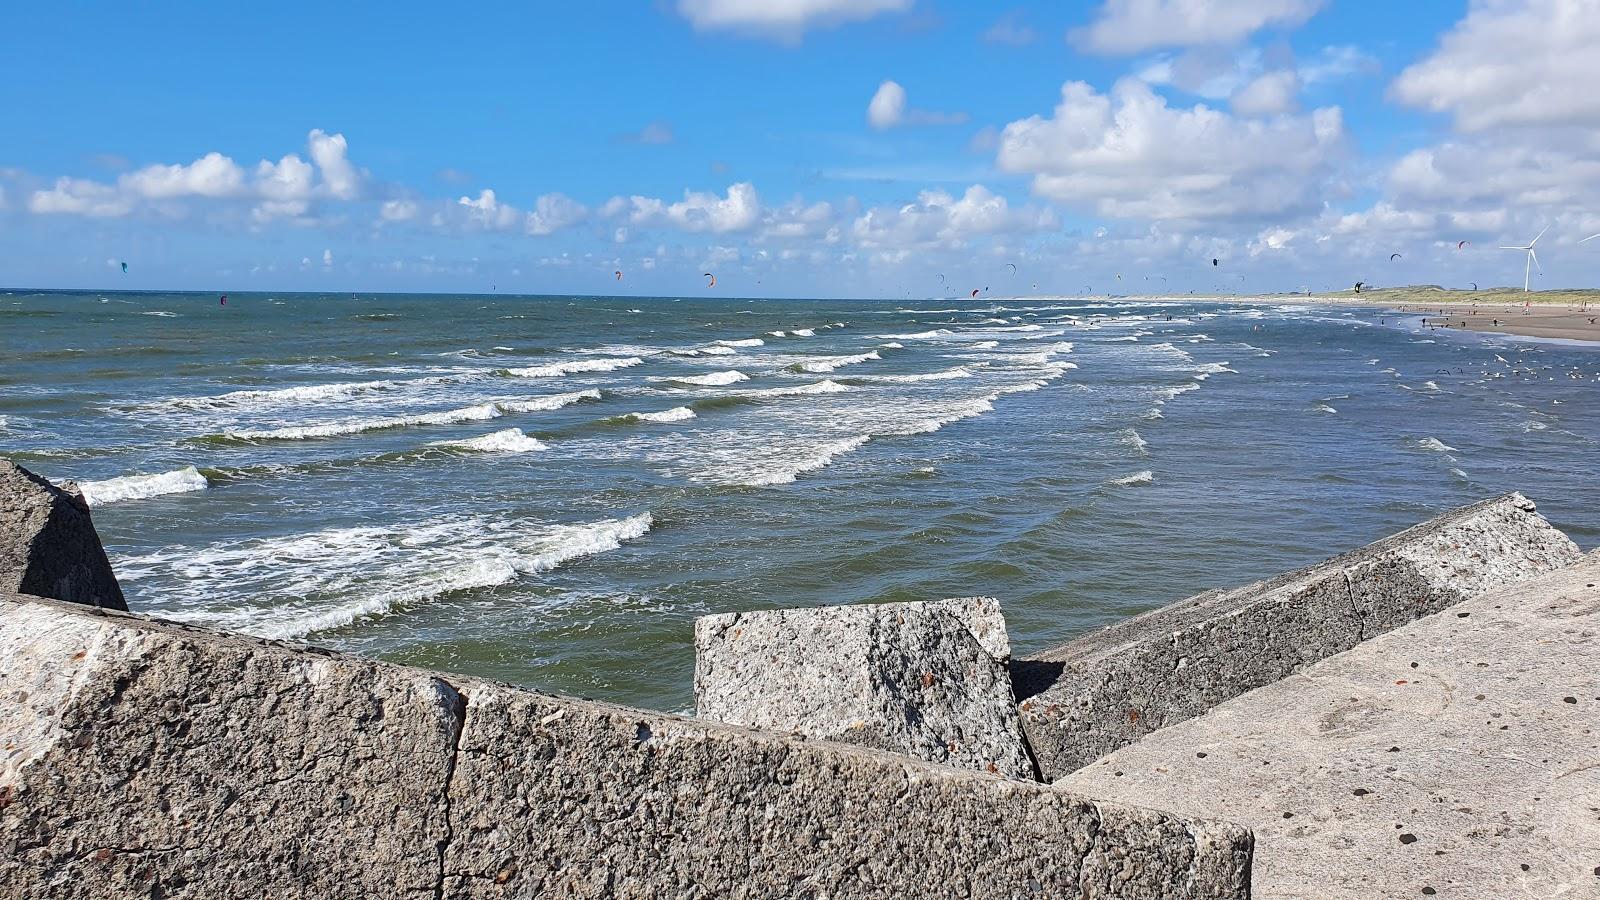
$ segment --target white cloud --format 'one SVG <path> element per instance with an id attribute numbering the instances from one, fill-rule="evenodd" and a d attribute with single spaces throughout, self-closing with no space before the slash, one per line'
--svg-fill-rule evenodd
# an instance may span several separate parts
<path id="1" fill-rule="evenodd" d="M 642 226 L 669 226 L 692 232 L 724 233 L 748 230 L 759 221 L 761 210 L 759 197 L 752 183 L 743 182 L 730 185 L 725 198 L 709 193 L 686 191 L 682 201 L 669 204 L 660 199 L 636 195 L 626 198 L 614 197 L 601 208 L 602 215 L 609 217 L 625 215 L 631 224 Z"/>
<path id="2" fill-rule="evenodd" d="M 587 216 L 587 208 L 563 194 L 552 193 L 540 196 L 536 201 L 533 211 L 529 212 L 525 221 L 525 229 L 527 233 L 540 236 L 548 235 L 581 221 Z"/>
<path id="3" fill-rule="evenodd" d="M 53 188 L 34 192 L 29 199 L 28 207 L 31 212 L 41 214 L 74 214 L 99 218 L 123 216 L 132 210 L 133 204 L 129 198 L 113 187 L 89 180 L 64 177 L 57 180 Z"/>
<path id="4" fill-rule="evenodd" d="M 347 158 L 348 145 L 342 134 L 329 135 L 318 129 L 313 129 L 308 137 L 309 153 L 321 172 L 323 185 L 328 194 L 339 199 L 351 199 L 359 195 L 360 175 Z"/>
<path id="5" fill-rule="evenodd" d="M 189 196 L 224 197 L 238 194 L 244 186 L 244 172 L 233 160 L 213 151 L 188 165 L 152 165 L 119 177 L 118 186 L 131 195 L 147 199 L 169 199 Z"/>
<path id="6" fill-rule="evenodd" d="M 521 215 L 514 207 L 498 202 L 496 194 L 492 189 L 482 189 L 477 198 L 462 195 L 456 203 L 467 210 L 471 221 L 483 227 L 494 230 L 503 230 L 514 225 Z"/>
<path id="7" fill-rule="evenodd" d="M 587 208 L 568 197 L 558 193 L 545 194 L 536 199 L 534 209 L 526 213 L 514 206 L 501 202 L 492 189 L 483 189 L 476 198 L 462 196 L 457 201 L 457 206 L 465 210 L 471 223 L 488 230 L 505 231 L 520 228 L 527 234 L 539 236 L 548 235 L 581 221 L 587 216 Z"/>
<path id="8" fill-rule="evenodd" d="M 965 113 L 948 113 L 908 108 L 906 90 L 894 80 L 885 80 L 879 86 L 869 103 L 867 111 L 868 122 L 874 129 L 883 130 L 908 124 L 938 125 L 964 123 L 968 118 Z"/>
<path id="9" fill-rule="evenodd" d="M 1472 132 L 1504 127 L 1534 125 L 1593 127 L 1600 124 L 1600 91 L 1591 89 L 1600 72 L 1600 8 L 1593 0 L 1475 0 L 1467 16 L 1445 35 L 1436 53 L 1403 71 L 1391 88 L 1392 97 L 1402 102 L 1453 116 L 1457 129 Z"/>
<path id="10" fill-rule="evenodd" d="M 792 41 L 797 40 L 809 29 L 833 26 L 848 22 L 866 20 L 885 13 L 909 10 L 914 0 L 678 0 L 677 9 L 697 30 L 725 30 Z"/>
<path id="11" fill-rule="evenodd" d="M 1014 46 L 1021 46 L 1032 44 L 1037 38 L 1037 33 L 1032 27 L 1024 23 L 1019 12 L 1013 11 L 1004 15 L 982 34 L 982 38 L 986 43 Z"/>
<path id="12" fill-rule="evenodd" d="M 170 215 L 181 215 L 183 208 L 174 202 L 190 199 L 251 201 L 251 218 L 260 223 L 279 217 L 297 218 L 306 215 L 318 192 L 337 199 L 354 199 L 358 194 L 361 176 L 346 157 L 347 146 L 344 137 L 312 129 L 307 140 L 310 152 L 322 177 L 318 185 L 313 166 L 291 152 L 276 162 L 260 160 L 251 176 L 231 158 L 213 151 L 188 164 L 150 165 L 119 176 L 114 184 L 67 178 L 59 180 L 53 189 L 36 191 L 28 204 L 33 212 L 76 214 L 97 217 L 126 216 L 144 205 Z"/>
<path id="13" fill-rule="evenodd" d="M 322 258 L 322 263 L 325 268 L 331 268 L 333 264 L 333 255 L 331 249 L 325 249 Z"/>
<path id="14" fill-rule="evenodd" d="M 833 205 L 825 201 L 808 204 L 798 198 L 785 206 L 771 210 L 765 216 L 760 236 L 764 240 L 800 240 L 825 236 L 835 225 L 837 215 Z"/>
<path id="15" fill-rule="evenodd" d="M 1074 43 L 1085 49 L 1107 54 L 1135 54 L 1162 47 L 1177 47 L 1235 43 L 1267 26 L 1287 28 L 1301 25 L 1323 6 L 1325 0 L 1106 0 L 1095 20 L 1088 27 L 1073 31 L 1070 36 Z"/>
<path id="16" fill-rule="evenodd" d="M 887 80 L 881 83 L 869 102 L 867 115 L 870 126 L 881 130 L 893 127 L 903 122 L 907 99 L 905 89 L 895 81 Z"/>
<path id="17" fill-rule="evenodd" d="M 1246 116 L 1270 116 L 1292 112 L 1297 109 L 1297 99 L 1302 85 L 1295 70 L 1276 70 L 1262 75 L 1242 87 L 1232 95 L 1230 102 L 1235 113 Z"/>
<path id="18" fill-rule="evenodd" d="M 418 214 L 419 210 L 418 204 L 413 201 L 405 199 L 397 199 L 384 202 L 380 208 L 380 217 L 383 221 L 392 222 L 408 221 L 415 218 Z"/>
<path id="19" fill-rule="evenodd" d="M 922 191 L 916 201 L 895 208 L 881 207 L 867 210 L 852 224 L 852 236 L 859 247 L 870 250 L 901 250 L 918 246 L 959 247 L 973 237 L 987 234 L 1039 231 L 1057 227 L 1057 220 L 1050 211 L 1030 208 L 1012 209 L 1004 197 L 994 194 L 982 185 L 972 185 L 959 199 L 943 191 Z"/>
<path id="20" fill-rule="evenodd" d="M 1102 215 L 1121 218 L 1204 220 L 1272 216 L 1319 207 L 1327 192 L 1328 180 L 1346 141 L 1340 109 L 1324 108 L 1303 116 L 1279 116 L 1269 119 L 1240 119 L 1202 104 L 1189 108 L 1173 108 L 1141 81 L 1126 79 L 1105 96 L 1083 82 L 1068 82 L 1051 119 L 1035 116 L 1008 124 L 1002 134 L 997 163 L 1004 171 L 1032 175 L 1035 193 L 1087 206 Z"/>

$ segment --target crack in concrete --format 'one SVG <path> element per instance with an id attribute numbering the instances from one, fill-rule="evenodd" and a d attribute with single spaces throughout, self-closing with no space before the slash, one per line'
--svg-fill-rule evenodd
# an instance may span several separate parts
<path id="1" fill-rule="evenodd" d="M 442 798 L 445 831 L 444 836 L 436 843 L 437 865 L 437 875 L 433 893 L 435 900 L 443 900 L 447 874 L 445 870 L 447 853 L 455 837 L 452 816 L 452 797 L 451 793 L 467 717 L 467 697 L 452 685 L 442 679 L 437 679 L 444 690 L 449 692 L 453 707 L 450 711 L 453 729 L 450 742 L 450 754 L 446 768 Z"/>

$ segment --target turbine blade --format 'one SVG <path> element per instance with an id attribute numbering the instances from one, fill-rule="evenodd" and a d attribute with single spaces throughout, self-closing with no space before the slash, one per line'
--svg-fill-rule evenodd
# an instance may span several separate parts
<path id="1" fill-rule="evenodd" d="M 1529 256 L 1531 261 L 1537 270 L 1538 270 L 1542 273 L 1542 267 L 1539 263 L 1535 252 L 1530 247 L 1529 252 Z"/>
<path id="2" fill-rule="evenodd" d="M 1550 226 L 1546 226 L 1533 241 L 1530 242 L 1530 249 L 1535 243 L 1536 245 L 1538 239 L 1542 238 L 1544 234 L 1548 231 Z"/>
<path id="3" fill-rule="evenodd" d="M 1579 244 L 1592 240 L 1596 238 L 1600 238 L 1600 234 L 1595 234 L 1578 241 Z"/>
<path id="4" fill-rule="evenodd" d="M 1529 249 L 1528 247 L 1520 246 L 1502 246 L 1498 249 L 1508 249 L 1512 250 L 1525 251 Z"/>

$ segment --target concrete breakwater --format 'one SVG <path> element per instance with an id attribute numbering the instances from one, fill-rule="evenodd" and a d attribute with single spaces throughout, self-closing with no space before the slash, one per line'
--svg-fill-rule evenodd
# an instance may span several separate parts
<path id="1" fill-rule="evenodd" d="M 1243 898 L 1251 895 L 1253 831 L 1187 802 L 1184 815 L 1097 800 L 1046 784 L 1099 757 L 1417 618 L 1573 563 L 1579 551 L 1516 494 L 1454 512 L 1365 549 L 1279 579 L 1186 600 L 1031 660 L 1011 660 L 998 604 L 986 599 L 711 617 L 697 627 L 699 718 L 692 719 L 568 698 L 283 643 L 242 638 L 97 608 L 93 597 L 0 593 L 0 895 L 25 897 L 426 896 L 443 897 L 1100 897 Z M 4 503 L 39 503 L 47 486 L 16 469 L 0 474 Z M 46 530 L 38 516 L 16 520 L 35 532 L 6 537 L 30 548 Z"/>

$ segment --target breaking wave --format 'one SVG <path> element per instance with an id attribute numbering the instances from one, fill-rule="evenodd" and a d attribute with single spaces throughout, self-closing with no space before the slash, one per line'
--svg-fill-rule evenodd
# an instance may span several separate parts
<path id="1" fill-rule="evenodd" d="M 358 526 L 326 529 L 294 536 L 222 542 L 201 548 L 173 547 L 117 560 L 117 573 L 125 582 L 157 577 L 172 583 L 162 591 L 193 602 L 181 615 L 189 621 L 274 639 L 294 639 L 341 627 L 455 592 L 493 587 L 523 577 L 547 572 L 575 559 L 614 550 L 648 532 L 654 522 L 649 512 L 629 517 L 572 525 L 551 525 L 485 516 L 451 517 L 391 526 Z M 243 598 L 224 608 L 206 608 L 205 602 L 225 583 L 229 595 Z"/>
<path id="2" fill-rule="evenodd" d="M 639 365 L 644 362 L 639 356 L 608 359 L 583 359 L 537 366 L 502 370 L 503 374 L 515 377 L 529 378 L 558 377 L 572 374 L 606 372 Z"/>
<path id="3" fill-rule="evenodd" d="M 193 466 L 164 473 L 124 476 L 100 481 L 82 481 L 78 486 L 89 506 L 99 506 L 122 501 L 143 499 L 172 494 L 206 490 L 209 486 L 208 480 Z"/>
<path id="4" fill-rule="evenodd" d="M 478 452 L 503 453 L 521 453 L 548 449 L 548 445 L 534 438 L 527 436 L 520 428 L 508 428 L 475 438 L 431 442 L 429 446 L 450 448 Z"/>

